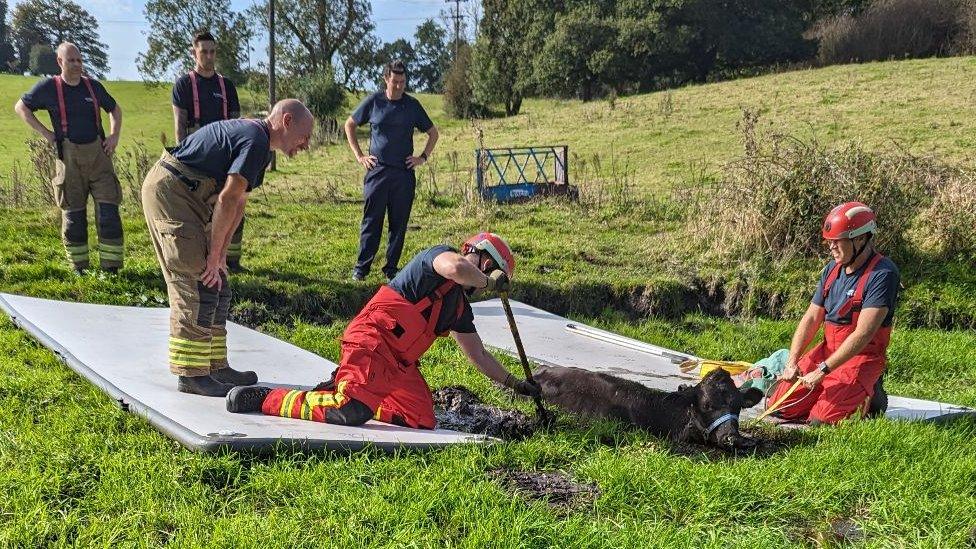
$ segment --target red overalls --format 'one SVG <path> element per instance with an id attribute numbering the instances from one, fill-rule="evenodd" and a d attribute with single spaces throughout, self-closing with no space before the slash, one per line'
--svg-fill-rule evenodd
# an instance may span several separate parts
<path id="1" fill-rule="evenodd" d="M 418 360 L 441 334 L 435 332 L 443 304 L 443 297 L 457 285 L 448 279 L 432 293 L 414 305 L 388 286 L 383 286 L 348 326 L 342 338 L 342 357 L 334 378 L 335 391 L 292 391 L 277 388 L 267 396 L 262 407 L 264 414 L 321 421 L 326 421 L 327 409 L 340 407 L 352 398 L 365 404 L 374 412 L 374 419 L 415 428 L 433 429 L 436 424 L 430 390 L 418 367 Z M 462 297 L 454 314 L 457 319 L 463 311 L 464 301 Z M 429 310 L 427 319 L 422 313 Z"/>
<path id="2" fill-rule="evenodd" d="M 797 421 L 812 420 L 833 424 L 857 412 L 863 416 L 874 392 L 875 384 L 885 370 L 886 362 L 886 351 L 890 338 L 891 326 L 881 327 L 861 352 L 843 364 L 833 369 L 812 392 L 801 384 L 784 403 L 778 415 L 784 419 Z M 801 376 L 810 373 L 827 358 L 855 331 L 861 309 L 865 287 L 872 271 L 883 256 L 876 254 L 869 262 L 858 280 L 854 294 L 840 308 L 838 317 L 850 320 L 842 324 L 836 324 L 828 321 L 824 322 L 824 340 L 799 360 L 797 364 Z M 822 294 L 825 300 L 842 267 L 838 263 L 827 276 Z M 778 384 L 769 401 L 775 402 L 789 389 L 791 382 Z"/>

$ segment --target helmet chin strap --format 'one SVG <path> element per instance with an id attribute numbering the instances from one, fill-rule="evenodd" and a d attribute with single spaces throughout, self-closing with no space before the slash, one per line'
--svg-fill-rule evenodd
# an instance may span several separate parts
<path id="1" fill-rule="evenodd" d="M 852 257 L 851 260 L 843 264 L 845 267 L 850 265 L 855 262 L 860 255 L 864 252 L 871 241 L 873 237 L 873 233 L 867 233 L 868 237 L 864 244 L 859 248 L 855 248 L 855 252 Z"/>

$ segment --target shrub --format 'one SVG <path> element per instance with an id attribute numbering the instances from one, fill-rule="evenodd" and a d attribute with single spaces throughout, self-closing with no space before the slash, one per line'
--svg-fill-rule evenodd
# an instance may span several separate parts
<path id="1" fill-rule="evenodd" d="M 921 246 L 924 250 L 946 258 L 968 255 L 968 259 L 976 259 L 976 179 L 972 173 L 966 173 L 952 179 L 937 190 L 931 204 L 919 215 L 917 223 Z"/>
<path id="2" fill-rule="evenodd" d="M 338 129 L 337 117 L 344 107 L 346 95 L 342 86 L 336 82 L 332 69 L 325 69 L 297 78 L 294 84 L 295 93 L 306 105 L 316 119 L 318 132 L 317 142 L 333 142 Z"/>
<path id="3" fill-rule="evenodd" d="M 812 31 L 812 35 L 819 39 L 818 61 L 822 64 L 832 64 L 881 60 L 893 58 L 921 58 L 951 53 L 963 32 L 965 15 L 970 11 L 965 0 L 876 0 L 857 16 L 845 13 L 821 21 Z"/>
<path id="4" fill-rule="evenodd" d="M 930 158 L 916 156 L 900 151 L 880 153 L 865 152 L 857 143 L 838 149 L 829 149 L 816 142 L 778 135 L 758 136 L 754 133 L 755 118 L 746 116 L 746 156 L 725 166 L 716 184 L 702 186 L 691 205 L 692 232 L 696 241 L 705 242 L 714 254 L 738 256 L 740 260 L 754 259 L 769 262 L 822 256 L 821 223 L 827 212 L 838 203 L 855 200 L 869 204 L 878 214 L 878 245 L 884 252 L 897 258 L 909 255 L 909 230 L 918 214 L 933 203 L 932 197 L 958 175 L 957 171 L 942 165 Z"/>
<path id="5" fill-rule="evenodd" d="M 57 62 L 57 54 L 51 46 L 44 44 L 37 44 L 31 47 L 29 55 L 29 70 L 32 75 L 52 75 L 60 73 L 60 68 Z"/>
<path id="6" fill-rule="evenodd" d="M 476 103 L 470 73 L 472 54 L 470 46 L 463 44 L 458 48 L 458 54 L 445 77 L 443 95 L 444 109 L 448 115 L 458 119 L 481 117 L 484 113 L 485 109 Z"/>

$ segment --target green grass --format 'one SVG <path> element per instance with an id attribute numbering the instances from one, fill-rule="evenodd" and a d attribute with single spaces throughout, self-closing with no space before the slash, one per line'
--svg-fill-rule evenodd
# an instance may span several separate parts
<path id="1" fill-rule="evenodd" d="M 309 546 L 329 543 L 351 546 L 715 547 L 834 546 L 829 523 L 850 518 L 865 532 L 859 546 L 960 547 L 972 544 L 976 519 L 976 444 L 972 422 L 945 427 L 892 421 L 852 423 L 802 434 L 796 446 L 765 459 L 722 460 L 681 454 L 659 439 L 606 422 L 591 423 L 564 417 L 555 430 L 519 443 L 456 447 L 433 452 L 281 453 L 273 457 L 192 454 L 128 414 L 4 319 L 0 321 L 0 546 Z M 504 207 L 462 202 L 455 193 L 468 182 L 474 133 L 470 123 L 447 120 L 435 96 L 422 96 L 443 135 L 433 167 L 440 193 L 432 193 L 431 172 L 424 171 L 404 257 L 437 242 L 453 242 L 481 228 L 503 232 L 514 246 L 519 264 L 515 297 L 633 337 L 708 357 L 753 361 L 788 345 L 797 313 L 805 307 L 816 275 L 816 261 L 787 265 L 767 273 L 750 266 L 712 264 L 688 253 L 679 208 L 669 200 L 635 204 L 624 196 L 628 189 L 651 195 L 686 181 L 697 166 L 713 170 L 739 153 L 736 125 L 743 108 L 761 109 L 768 125 L 831 142 L 856 139 L 877 150 L 902 142 L 917 152 L 935 151 L 954 162 L 968 163 L 974 121 L 969 79 L 976 57 L 835 67 L 774 75 L 617 100 L 614 110 L 603 102 L 529 100 L 519 117 L 481 121 L 488 146 L 566 142 L 592 167 L 594 155 L 630 168 L 633 185 L 599 204 L 550 201 Z M 375 272 L 364 286 L 347 280 L 356 252 L 361 205 L 333 199 L 358 197 L 361 175 L 344 145 L 331 145 L 282 163 L 249 203 L 244 260 L 250 271 L 234 278 L 234 317 L 335 361 L 342 327 L 383 280 Z M 892 343 L 887 387 L 891 393 L 976 406 L 975 274 L 965 263 L 933 264 L 902 265 L 906 288 Z M 58 242 L 58 212 L 45 206 L 0 207 L 0 291 L 91 302 L 161 307 L 167 298 L 137 203 L 131 199 L 138 183 L 125 182 L 126 267 L 118 277 L 71 275 Z M 508 493 L 485 472 L 500 467 L 562 471 L 598 486 L 602 493 L 591 507 L 561 510 Z M 138 141 L 154 151 L 161 132 L 172 133 L 167 89 L 108 82 L 125 110 L 124 148 Z M 463 383 L 493 404 L 531 409 L 494 389 L 449 341 L 439 341 L 422 362 L 432 387 Z M 26 128 L 11 115 L 0 120 L 0 178 L 25 157 Z M 723 306 L 747 301 L 782 318 L 723 318 Z M 12 105 L 33 79 L 0 76 L 0 94 Z M 451 153 L 459 155 L 458 173 L 452 172 Z M 667 96 L 675 108 L 663 113 Z"/>

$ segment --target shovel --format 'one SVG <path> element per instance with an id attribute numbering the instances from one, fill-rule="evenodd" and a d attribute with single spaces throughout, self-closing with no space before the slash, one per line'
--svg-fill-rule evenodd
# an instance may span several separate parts
<path id="1" fill-rule="evenodd" d="M 499 296 L 503 306 L 516 346 L 521 363 L 522 364 L 526 381 L 533 382 L 531 371 L 517 327 L 513 313 L 509 303 L 507 292 L 499 292 Z M 535 396 L 534 399 L 537 409 L 539 422 L 543 424 L 548 424 L 550 420 L 549 414 L 544 407 L 540 396 Z"/>

